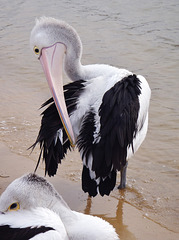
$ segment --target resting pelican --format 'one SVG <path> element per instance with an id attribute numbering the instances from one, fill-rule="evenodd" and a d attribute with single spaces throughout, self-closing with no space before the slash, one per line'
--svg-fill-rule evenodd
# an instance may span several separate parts
<path id="1" fill-rule="evenodd" d="M 18 234 L 20 230 L 22 234 L 26 231 L 30 234 L 36 233 L 44 231 L 44 239 L 53 239 L 54 238 L 48 238 L 49 235 L 56 237 L 56 234 L 61 234 L 59 239 L 88 240 L 107 240 L 111 239 L 112 240 L 119 239 L 112 225 L 98 217 L 87 215 L 71 210 L 63 199 L 50 183 L 45 179 L 35 174 L 27 174 L 13 181 L 2 194 L 0 198 L 0 236 L 7 234 L 13 232 Z M 41 237 L 32 239 L 43 239 L 41 233 Z M 49 234 L 46 238 L 45 238 L 45 234 Z M 10 237 L 5 239 L 14 239 Z M 20 238 L 24 240 L 29 238 Z"/>
<path id="2" fill-rule="evenodd" d="M 74 28 L 62 21 L 51 18 L 43 17 L 38 20 L 31 33 L 30 42 L 32 49 L 37 56 L 41 63 L 49 85 L 53 97 L 43 104 L 43 107 L 49 105 L 43 113 L 40 131 L 36 141 L 33 146 L 40 142 L 41 150 L 38 163 L 42 157 L 45 161 L 46 168 L 45 171 L 50 176 L 55 175 L 59 164 L 64 157 L 68 150 L 76 144 L 79 150 L 83 161 L 82 182 L 82 189 L 91 196 L 102 195 L 109 195 L 115 186 L 116 182 L 117 171 L 120 171 L 121 177 L 119 188 L 125 188 L 126 184 L 126 172 L 128 160 L 138 149 L 145 138 L 148 126 L 148 111 L 151 92 L 148 84 L 146 80 L 143 76 L 134 74 L 126 70 L 102 64 L 84 65 L 81 64 L 82 46 L 81 40 Z M 68 84 L 63 87 L 62 75 L 63 67 L 67 75 L 73 82 Z"/>

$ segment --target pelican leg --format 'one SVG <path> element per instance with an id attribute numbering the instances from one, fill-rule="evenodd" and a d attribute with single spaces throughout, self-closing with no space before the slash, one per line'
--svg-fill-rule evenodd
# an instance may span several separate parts
<path id="1" fill-rule="evenodd" d="M 120 174 L 121 175 L 120 182 L 120 186 L 119 184 L 118 189 L 124 189 L 126 186 L 126 175 L 128 163 L 128 162 L 127 160 L 125 166 L 121 169 Z"/>

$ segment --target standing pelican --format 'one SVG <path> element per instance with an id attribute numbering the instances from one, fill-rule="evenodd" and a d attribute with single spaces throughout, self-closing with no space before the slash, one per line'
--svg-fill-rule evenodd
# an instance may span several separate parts
<path id="1" fill-rule="evenodd" d="M 21 239 L 24 240 L 34 236 L 32 239 L 47 240 L 57 239 L 62 240 L 66 240 L 70 239 L 77 240 L 117 240 L 119 238 L 112 225 L 111 225 L 106 221 L 98 217 L 88 215 L 71 210 L 63 199 L 51 184 L 45 179 L 35 174 L 27 174 L 13 181 L 2 194 L 0 197 L 0 240 L 17 240 Z"/>
<path id="2" fill-rule="evenodd" d="M 121 177 L 119 188 L 125 188 L 126 184 L 126 172 L 128 160 L 137 150 L 145 138 L 148 126 L 148 111 L 151 92 L 148 84 L 146 80 L 143 76 L 134 74 L 126 70 L 102 64 L 86 65 L 81 65 L 82 44 L 77 32 L 69 25 L 62 21 L 51 18 L 43 17 L 38 20 L 31 33 L 30 42 L 32 49 L 37 56 L 41 63 L 45 74 L 53 97 L 41 106 L 49 106 L 43 113 L 40 132 L 33 147 L 39 142 L 41 149 L 38 164 L 42 156 L 45 161 L 46 168 L 45 171 L 50 176 L 55 175 L 59 164 L 64 157 L 68 150 L 76 144 L 79 150 L 83 161 L 82 182 L 82 189 L 91 196 L 102 195 L 109 195 L 115 186 L 116 182 L 117 171 L 120 171 Z M 63 67 L 67 75 L 73 82 L 63 87 L 62 75 Z"/>

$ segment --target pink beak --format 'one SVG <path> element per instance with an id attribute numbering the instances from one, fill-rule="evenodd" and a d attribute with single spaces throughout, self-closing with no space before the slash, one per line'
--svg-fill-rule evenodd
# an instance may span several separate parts
<path id="1" fill-rule="evenodd" d="M 63 90 L 63 81 L 62 77 L 63 67 L 63 59 L 66 49 L 65 45 L 61 43 L 57 43 L 52 46 L 47 48 L 43 48 L 41 53 L 40 60 L 41 63 L 48 83 L 54 100 L 60 117 L 64 128 L 66 132 L 72 147 L 76 146 L 75 145 L 75 140 L 73 131 L 72 127 L 65 102 Z"/>

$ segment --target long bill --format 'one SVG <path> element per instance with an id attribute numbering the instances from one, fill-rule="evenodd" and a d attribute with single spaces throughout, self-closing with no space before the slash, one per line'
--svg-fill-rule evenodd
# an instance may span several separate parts
<path id="1" fill-rule="evenodd" d="M 76 146 L 75 145 L 75 140 L 73 131 L 72 127 L 65 102 L 63 90 L 63 80 L 62 76 L 63 70 L 63 59 L 66 49 L 65 45 L 61 43 L 57 43 L 52 46 L 47 48 L 43 48 L 41 53 L 40 60 L 50 89 L 60 117 L 64 128 L 66 132 L 72 147 Z"/>

